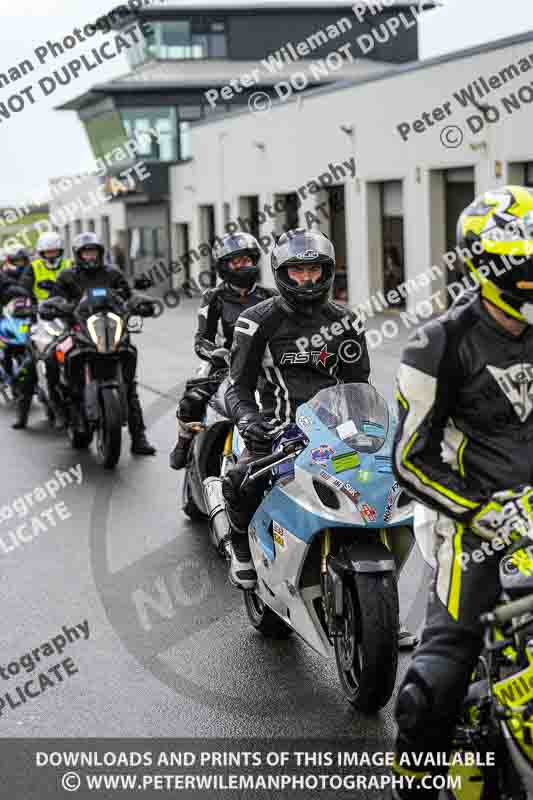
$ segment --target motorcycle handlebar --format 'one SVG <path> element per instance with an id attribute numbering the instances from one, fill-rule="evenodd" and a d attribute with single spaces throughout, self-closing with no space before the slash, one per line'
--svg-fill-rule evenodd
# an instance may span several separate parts
<path id="1" fill-rule="evenodd" d="M 532 594 L 492 610 L 493 611 L 483 615 L 480 619 L 483 625 L 495 624 L 504 624 L 509 622 L 514 618 L 529 613 L 533 613 L 533 594 Z"/>
<path id="2" fill-rule="evenodd" d="M 248 483 L 254 482 L 258 478 L 274 466 L 283 462 L 299 454 L 306 445 L 303 439 L 298 439 L 286 443 L 282 446 L 281 450 L 266 456 L 260 458 L 248 464 L 247 472 L 241 484 L 241 490 Z"/>
<path id="3" fill-rule="evenodd" d="M 505 624 L 512 621 L 513 618 L 529 613 L 533 613 L 533 594 L 523 597 L 499 607 L 481 616 L 480 620 L 483 625 L 497 624 Z M 524 547 L 530 547 L 532 544 L 532 539 L 528 536 L 524 536 L 516 541 L 506 554 L 509 555 Z"/>

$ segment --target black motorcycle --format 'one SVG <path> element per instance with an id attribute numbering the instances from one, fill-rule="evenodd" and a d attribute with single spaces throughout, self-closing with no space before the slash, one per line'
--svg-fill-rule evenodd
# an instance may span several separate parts
<path id="1" fill-rule="evenodd" d="M 136 368 L 137 354 L 130 342 L 129 335 L 141 332 L 143 324 L 141 317 L 154 316 L 153 299 L 137 295 L 126 302 L 108 287 L 87 289 L 78 304 L 69 303 L 62 298 L 54 298 L 42 302 L 38 311 L 42 321 L 63 320 L 66 326 L 53 342 L 54 353 L 59 371 L 58 393 L 67 416 L 67 430 L 73 449 L 83 449 L 89 447 L 95 433 L 98 459 L 106 469 L 113 469 L 118 462 L 121 454 L 122 430 L 128 420 L 127 386 L 133 381 Z M 47 347 L 37 358 L 44 358 L 50 352 Z"/>

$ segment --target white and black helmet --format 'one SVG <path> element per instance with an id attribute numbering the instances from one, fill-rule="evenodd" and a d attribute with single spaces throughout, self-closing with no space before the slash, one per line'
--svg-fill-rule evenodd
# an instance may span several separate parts
<path id="1" fill-rule="evenodd" d="M 55 232 L 48 232 L 41 234 L 37 242 L 36 249 L 43 260 L 47 261 L 49 268 L 54 269 L 58 269 L 60 265 L 64 252 L 64 243 L 62 237 Z M 51 251 L 58 251 L 59 255 L 55 259 L 50 259 L 46 257 L 45 253 Z"/>
<path id="2" fill-rule="evenodd" d="M 319 231 L 310 231 L 303 228 L 297 228 L 282 234 L 279 238 L 271 254 L 271 264 L 277 288 L 282 296 L 292 307 L 300 309 L 309 308 L 316 304 L 320 304 L 326 301 L 333 282 L 335 271 L 335 249 L 329 238 Z M 302 266 L 303 264 L 318 265 L 322 266 L 322 273 L 320 278 L 316 283 L 308 282 L 300 285 L 289 278 L 288 271 L 289 267 Z"/>
<path id="3" fill-rule="evenodd" d="M 254 236 L 245 232 L 238 231 L 232 234 L 227 234 L 213 248 L 212 255 L 216 268 L 221 279 L 237 287 L 250 289 L 258 279 L 259 273 L 258 265 L 261 255 L 260 246 Z M 253 265 L 235 270 L 230 267 L 229 262 L 239 256 L 248 256 L 253 260 Z"/>
<path id="4" fill-rule="evenodd" d="M 97 235 L 93 232 L 84 232 L 75 237 L 72 248 L 76 264 L 82 268 L 90 270 L 97 269 L 103 266 L 104 262 L 105 248 Z M 81 251 L 87 248 L 98 250 L 98 256 L 93 260 L 88 261 L 81 258 Z"/>

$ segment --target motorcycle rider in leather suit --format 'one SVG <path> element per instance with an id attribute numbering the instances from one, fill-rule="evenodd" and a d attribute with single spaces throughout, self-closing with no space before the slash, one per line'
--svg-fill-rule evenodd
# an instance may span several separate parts
<path id="1" fill-rule="evenodd" d="M 27 249 L 21 246 L 14 246 L 8 250 L 2 270 L 2 274 L 14 282 L 19 283 L 24 272 L 30 265 L 30 257 Z"/>
<path id="2" fill-rule="evenodd" d="M 87 232 L 78 235 L 73 242 L 73 248 L 76 264 L 73 268 L 62 273 L 56 282 L 54 288 L 50 293 L 50 298 L 61 297 L 70 302 L 76 303 L 80 301 L 87 288 L 107 288 L 113 290 L 124 300 L 129 300 L 133 293 L 119 268 L 104 266 L 105 248 L 95 233 Z M 131 452 L 136 455 L 154 455 L 156 451 L 146 437 L 144 420 L 136 383 L 136 378 L 134 374 L 127 378 L 128 423 L 131 439 Z"/>
<path id="3" fill-rule="evenodd" d="M 422 639 L 401 685 L 395 711 L 398 730 L 393 774 L 398 780 L 391 793 L 395 798 L 438 797 L 438 791 L 431 787 L 432 774 L 443 772 L 431 764 L 430 753 L 450 753 L 454 731 L 471 676 L 484 644 L 479 616 L 493 609 L 500 594 L 499 563 L 514 539 L 529 533 L 533 526 L 533 193 L 529 188 L 508 186 L 483 194 L 464 210 L 458 221 L 458 241 L 461 267 L 472 287 L 441 316 L 423 325 L 405 348 L 397 379 L 399 418 L 394 450 L 394 468 L 399 483 L 418 500 L 438 512 L 434 529 L 437 566 Z"/>
<path id="4" fill-rule="evenodd" d="M 294 421 L 296 408 L 324 388 L 342 382 L 368 382 L 370 367 L 363 326 L 355 326 L 356 314 L 328 299 L 335 274 L 335 253 L 331 241 L 320 232 L 295 229 L 281 235 L 271 254 L 271 263 L 279 295 L 268 300 L 243 313 L 237 321 L 231 353 L 230 386 L 226 394 L 226 405 L 247 447 L 237 464 L 224 479 L 223 490 L 231 531 L 229 580 L 239 588 L 250 589 L 256 584 L 256 573 L 251 560 L 248 538 L 248 526 L 268 483 L 268 476 L 253 483 L 243 497 L 238 490 L 248 462 L 271 452 L 272 440 L 277 428 L 286 421 Z M 341 358 L 345 342 L 351 342 L 354 357 L 349 360 Z M 298 342 L 304 336 L 311 346 L 300 348 Z M 261 411 L 256 402 L 256 388 L 261 399 Z"/>
<path id="5" fill-rule="evenodd" d="M 22 287 L 22 277 L 25 271 L 30 265 L 30 257 L 27 249 L 21 246 L 14 246 L 8 250 L 0 276 L 0 307 L 15 297 L 30 297 L 29 293 Z M 16 399 L 16 405 L 17 413 L 15 421 L 12 426 L 15 430 L 25 427 L 31 404 L 33 393 L 33 375 L 34 365 L 30 364 L 26 369 L 27 373 L 22 382 L 19 393 Z M 1 283 L 8 289 L 4 300 L 2 298 L 3 293 Z M 5 368 L 9 371 L 11 364 L 4 364 Z"/>
<path id="6" fill-rule="evenodd" d="M 226 364 L 217 357 L 220 348 L 230 349 L 233 339 L 234 328 L 240 313 L 274 295 L 274 291 L 258 285 L 260 250 L 257 240 L 250 234 L 240 231 L 224 236 L 220 244 L 213 248 L 213 258 L 221 283 L 217 286 L 204 292 L 198 314 L 198 326 L 194 342 L 195 353 L 199 358 L 212 364 L 213 369 L 223 368 Z M 196 385 L 193 378 L 187 385 L 176 412 L 179 438 L 170 456 L 170 466 L 177 470 L 185 467 L 193 435 L 192 424 L 202 421 L 209 398 L 218 389 L 219 381 L 207 382 L 201 386 Z M 217 345 L 217 335 L 220 331 L 223 344 Z"/>

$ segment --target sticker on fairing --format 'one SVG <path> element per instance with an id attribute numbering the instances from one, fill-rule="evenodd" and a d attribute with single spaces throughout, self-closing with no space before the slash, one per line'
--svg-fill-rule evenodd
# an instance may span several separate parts
<path id="1" fill-rule="evenodd" d="M 387 522 L 389 521 L 392 515 L 392 508 L 398 495 L 400 490 L 399 483 L 395 482 L 389 491 L 387 499 L 386 506 L 383 516 L 384 521 Z"/>
<path id="2" fill-rule="evenodd" d="M 273 521 L 273 536 L 274 540 L 277 545 L 281 550 L 285 550 L 287 547 L 285 536 L 289 533 L 288 530 L 275 521 Z"/>
<path id="3" fill-rule="evenodd" d="M 326 462 L 330 460 L 335 454 L 335 450 L 330 446 L 326 444 L 322 444 L 317 447 L 312 449 L 311 450 L 310 455 L 311 463 L 317 463 Z"/>
<path id="4" fill-rule="evenodd" d="M 363 483 L 367 483 L 371 481 L 373 478 L 373 474 L 371 471 L 365 470 L 359 470 L 356 475 L 357 480 Z"/>
<path id="5" fill-rule="evenodd" d="M 355 489 L 348 483 L 344 483 L 342 490 L 344 494 L 345 494 L 356 504 L 357 504 L 361 496 L 360 492 Z"/>
<path id="6" fill-rule="evenodd" d="M 377 510 L 371 506 L 367 503 L 363 503 L 359 508 L 362 514 L 367 520 L 371 522 L 375 522 L 377 518 Z"/>
<path id="7" fill-rule="evenodd" d="M 381 425 L 376 423 L 364 422 L 361 427 L 363 433 L 369 436 L 381 438 L 385 436 L 385 428 Z"/>
<path id="8" fill-rule="evenodd" d="M 346 453 L 334 456 L 331 460 L 334 469 L 336 473 L 346 471 L 354 468 L 360 464 L 360 459 L 357 453 Z"/>

